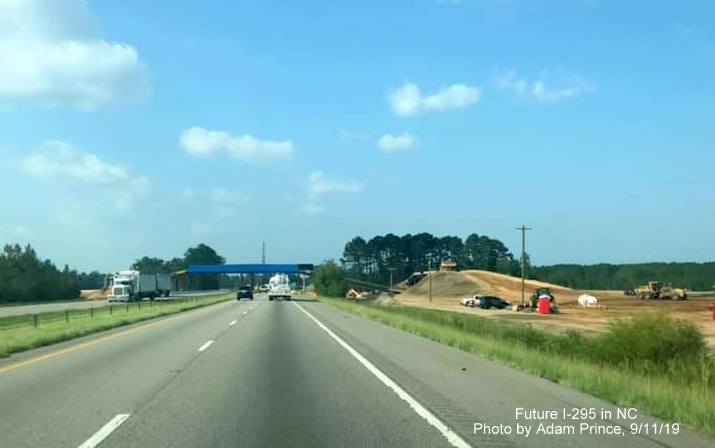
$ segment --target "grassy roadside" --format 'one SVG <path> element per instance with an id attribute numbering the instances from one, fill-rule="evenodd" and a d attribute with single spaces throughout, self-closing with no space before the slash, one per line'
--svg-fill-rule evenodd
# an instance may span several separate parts
<path id="1" fill-rule="evenodd" d="M 220 294 L 172 301 L 143 302 L 139 307 L 137 303 L 108 306 L 87 310 L 74 311 L 70 314 L 58 312 L 41 313 L 37 315 L 40 323 L 36 328 L 29 316 L 14 316 L 6 318 L 0 318 L 0 357 L 5 357 L 12 353 L 18 352 L 75 338 L 121 326 L 166 315 L 173 314 L 234 299 L 235 295 L 231 293 Z M 21 323 L 18 319 L 25 319 Z"/>
<path id="2" fill-rule="evenodd" d="M 49 300 L 27 301 L 6 301 L 0 302 L 0 308 L 5 307 L 10 307 L 30 305 L 39 305 L 59 303 L 82 302 L 91 300 L 80 298 L 73 298 L 75 299 L 57 300 Z"/>
<path id="3" fill-rule="evenodd" d="M 594 340 L 572 332 L 564 336 L 553 336 L 527 326 L 499 322 L 461 313 L 425 309 L 399 305 L 384 307 L 338 299 L 320 298 L 320 301 L 335 307 L 429 339 L 498 361 L 502 363 L 610 401 L 618 405 L 636 407 L 642 412 L 670 421 L 677 422 L 715 436 L 715 385 L 712 358 L 698 358 L 686 363 L 669 363 L 666 367 L 638 366 L 633 361 L 610 366 L 592 355 L 585 357 L 579 355 L 583 348 L 570 347 L 569 344 L 584 344 L 587 348 L 596 348 Z M 617 343 L 627 351 L 630 347 L 628 340 Z"/>

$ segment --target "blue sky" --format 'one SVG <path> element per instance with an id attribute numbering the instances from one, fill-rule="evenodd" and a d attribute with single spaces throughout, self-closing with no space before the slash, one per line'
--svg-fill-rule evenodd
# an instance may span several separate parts
<path id="1" fill-rule="evenodd" d="M 461 0 L 324 1 L 151 1 L 0 0 L 0 189 L 0 240 L 32 243 L 42 256 L 83 269 L 117 270 L 144 254 L 170 258 L 203 241 L 234 262 L 259 261 L 261 241 L 266 241 L 269 262 L 316 262 L 340 255 L 344 243 L 353 236 L 428 231 L 438 235 L 486 234 L 503 240 L 515 253 L 519 250 L 518 224 L 530 224 L 529 249 L 535 264 L 611 262 L 712 260 L 715 246 L 715 136 L 713 122 L 715 115 L 715 7 L 708 2 Z"/>

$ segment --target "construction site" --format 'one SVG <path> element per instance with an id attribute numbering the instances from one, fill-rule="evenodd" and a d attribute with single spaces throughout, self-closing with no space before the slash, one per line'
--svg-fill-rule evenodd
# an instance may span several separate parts
<path id="1" fill-rule="evenodd" d="M 564 286 L 526 279 L 524 283 L 524 303 L 522 303 L 522 279 L 489 271 L 473 270 L 456 271 L 450 268 L 421 274 L 419 279 L 411 285 L 406 281 L 395 285 L 392 297 L 382 294 L 380 301 L 393 301 L 407 305 L 467 313 L 529 325 L 551 332 L 560 332 L 568 330 L 576 330 L 587 333 L 598 333 L 606 329 L 609 321 L 620 318 L 626 318 L 647 312 L 663 312 L 672 317 L 687 320 L 697 325 L 702 331 L 711 347 L 715 347 L 715 323 L 713 312 L 715 297 L 714 291 L 696 292 L 688 291 L 684 297 L 677 296 L 685 292 L 656 281 L 632 291 L 596 290 L 587 291 L 572 289 Z M 532 295 L 545 290 L 550 292 L 559 311 L 540 315 L 531 304 Z M 509 302 L 509 307 L 485 309 L 473 306 L 465 306 L 465 302 L 472 297 L 497 297 Z M 596 298 L 586 303 L 582 297 Z M 649 285 L 656 290 L 648 290 Z M 660 290 L 663 296 L 657 296 Z M 645 298 L 646 292 L 651 295 Z"/>

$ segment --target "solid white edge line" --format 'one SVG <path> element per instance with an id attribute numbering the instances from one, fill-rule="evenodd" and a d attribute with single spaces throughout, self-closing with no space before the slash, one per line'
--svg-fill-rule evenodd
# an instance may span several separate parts
<path id="1" fill-rule="evenodd" d="M 97 446 L 116 429 L 127 419 L 128 419 L 131 414 L 128 413 L 124 414 L 118 414 L 101 428 L 93 435 L 77 448 L 93 448 Z"/>
<path id="2" fill-rule="evenodd" d="M 439 419 L 378 368 L 323 324 L 296 302 L 293 302 L 296 306 L 337 342 L 383 383 L 395 392 L 399 398 L 407 402 L 412 409 L 429 424 L 437 429 L 447 440 L 452 446 L 460 448 L 471 448 L 471 446 Z"/>
<path id="3" fill-rule="evenodd" d="M 205 350 L 212 344 L 213 344 L 214 340 L 209 340 L 201 346 L 198 350 L 199 352 L 203 352 Z"/>
<path id="4" fill-rule="evenodd" d="M 236 320 L 232 320 L 234 321 L 231 321 L 229 325 L 231 326 L 235 325 L 237 321 Z"/>

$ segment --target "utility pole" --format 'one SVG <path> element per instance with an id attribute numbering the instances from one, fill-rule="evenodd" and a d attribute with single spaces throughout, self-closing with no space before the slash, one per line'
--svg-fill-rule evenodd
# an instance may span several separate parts
<path id="1" fill-rule="evenodd" d="M 262 264 L 264 264 L 266 263 L 265 248 L 265 242 L 262 242 Z"/>
<path id="2" fill-rule="evenodd" d="M 431 303 L 432 299 L 432 256 L 430 252 L 428 260 L 428 270 L 429 290 L 429 300 Z"/>
<path id="3" fill-rule="evenodd" d="M 395 270 L 395 268 L 393 267 L 389 267 L 391 268 L 388 268 L 390 274 L 389 281 L 389 295 L 392 296 L 393 292 L 393 273 Z"/>
<path id="4" fill-rule="evenodd" d="M 525 306 L 525 283 L 526 253 L 525 249 L 526 235 L 526 231 L 533 229 L 525 225 L 520 226 L 516 229 L 522 232 L 522 245 L 521 268 L 521 282 L 522 286 L 521 291 L 522 305 Z"/>

